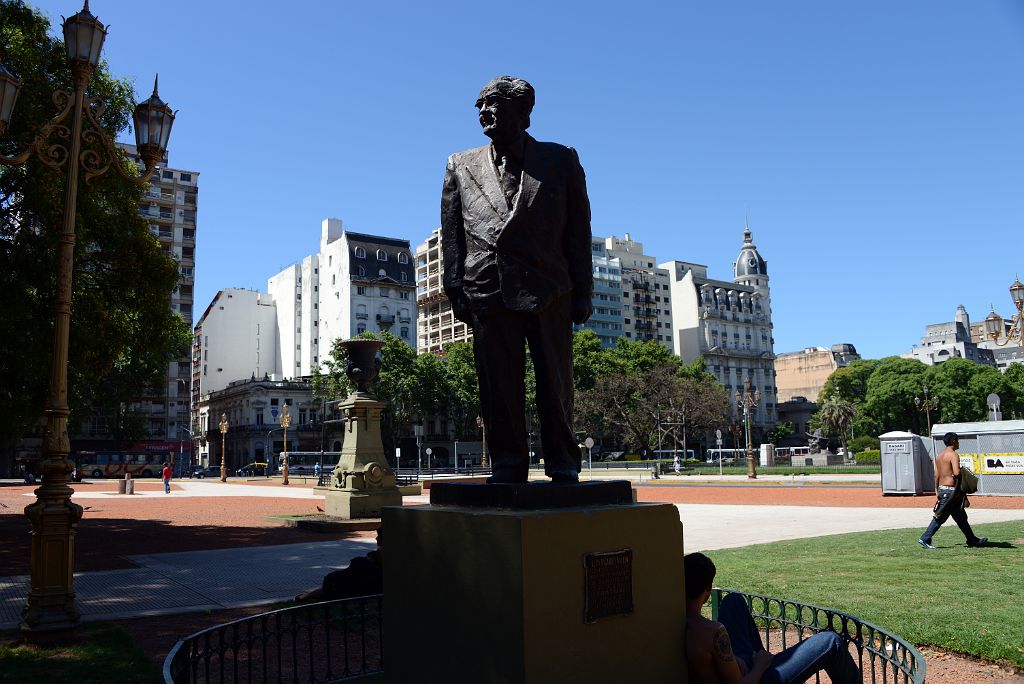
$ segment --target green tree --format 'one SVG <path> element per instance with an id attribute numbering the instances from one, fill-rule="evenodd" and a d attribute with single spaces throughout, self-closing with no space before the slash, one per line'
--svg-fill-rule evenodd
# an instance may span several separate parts
<path id="1" fill-rule="evenodd" d="M 169 362 L 181 353 L 190 331 L 181 317 L 169 310 L 168 300 L 179 279 L 178 265 L 161 247 L 137 212 L 142 190 L 110 171 L 87 184 L 82 177 L 78 191 L 68 383 L 73 430 L 86 412 L 112 407 L 127 419 L 113 429 L 132 432 L 128 414 L 120 408 L 162 382 Z M 53 320 L 52 295 L 56 288 L 56 247 L 63 220 L 65 175 L 54 171 L 34 157 L 22 167 L 0 167 L 0 284 L 9 300 L 0 324 L 6 351 L 0 359 L 0 443 L 12 444 L 39 417 L 46 400 L 52 349 Z M 73 90 L 62 42 L 51 35 L 48 21 L 37 12 L 14 0 L 0 0 L 0 52 L 7 67 L 21 78 L 23 85 L 9 130 L 0 143 L 0 152 L 10 154 L 27 147 L 43 124 L 57 113 L 52 97 L 54 89 Z M 102 63 L 88 85 L 88 95 L 101 97 L 106 106 L 98 122 L 112 140 L 127 127 L 135 98 L 130 82 L 115 79 Z M 123 157 L 114 163 L 129 164 Z"/>
<path id="2" fill-rule="evenodd" d="M 476 422 L 480 412 L 478 379 L 476 372 L 472 344 L 465 342 L 455 342 L 444 346 L 444 356 L 447 386 L 451 395 L 452 416 L 455 421 L 456 435 L 460 437 L 478 437 L 480 432 Z"/>
<path id="3" fill-rule="evenodd" d="M 1024 416 L 1024 364 L 1013 364 L 1007 368 L 1003 375 L 1003 379 L 1006 384 L 1006 390 L 1010 397 L 1002 397 L 1002 412 L 1005 418 L 1013 418 L 1018 419 Z"/>
<path id="4" fill-rule="evenodd" d="M 866 359 L 856 359 L 846 366 L 835 370 L 828 378 L 819 394 L 819 398 L 830 397 L 835 394 L 848 401 L 852 402 L 858 406 L 863 406 L 866 401 L 868 379 L 879 365 L 881 361 Z"/>
<path id="5" fill-rule="evenodd" d="M 857 413 L 857 408 L 853 403 L 840 397 L 837 393 L 829 397 L 822 403 L 818 412 L 819 421 L 827 429 L 830 434 L 838 436 L 843 447 L 843 451 L 849 458 L 848 435 Z"/>
<path id="6" fill-rule="evenodd" d="M 918 411 L 914 403 L 914 397 L 919 395 L 927 381 L 927 366 L 920 361 L 896 357 L 887 357 L 879 361 L 877 367 L 868 379 L 864 411 L 874 420 L 875 435 L 894 430 L 910 430 L 922 435 L 926 424 L 924 413 Z"/>
<path id="7" fill-rule="evenodd" d="M 794 425 L 790 422 L 787 421 L 776 424 L 767 434 L 768 439 L 772 444 L 777 444 L 782 440 L 788 437 L 794 433 Z"/>

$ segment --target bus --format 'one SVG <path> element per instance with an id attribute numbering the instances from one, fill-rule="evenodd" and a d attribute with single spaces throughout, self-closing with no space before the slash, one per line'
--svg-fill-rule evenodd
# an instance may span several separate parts
<path id="1" fill-rule="evenodd" d="M 725 463 L 723 464 L 733 463 L 739 460 L 745 460 L 746 456 L 746 450 L 744 449 L 709 448 L 706 453 L 708 457 L 707 462 L 710 463 Z"/>
<path id="2" fill-rule="evenodd" d="M 784 447 L 776 448 L 775 453 L 776 462 L 783 462 L 788 461 L 792 463 L 793 457 L 802 458 L 810 455 L 810 448 L 806 446 L 801 447 Z"/>
<path id="3" fill-rule="evenodd" d="M 159 478 L 164 463 L 170 463 L 171 456 L 170 452 L 153 452 L 91 451 L 79 451 L 75 453 L 76 467 L 80 476 L 96 478 L 107 477 L 119 478 L 129 475 L 133 477 L 150 477 Z"/>
<path id="4" fill-rule="evenodd" d="M 311 452 L 307 451 L 288 451 L 288 466 L 290 475 L 314 475 L 316 470 L 316 465 L 320 463 L 321 455 L 320 451 Z M 326 472 L 332 471 L 339 461 L 341 453 L 324 451 L 323 456 L 323 467 Z M 279 472 L 283 463 L 283 451 L 277 454 L 277 462 L 270 464 L 274 472 Z"/>

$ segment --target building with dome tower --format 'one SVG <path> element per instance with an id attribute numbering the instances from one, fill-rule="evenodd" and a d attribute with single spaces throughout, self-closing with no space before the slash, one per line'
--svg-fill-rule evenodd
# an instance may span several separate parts
<path id="1" fill-rule="evenodd" d="M 658 266 L 669 272 L 673 351 L 687 363 L 703 356 L 708 370 L 723 384 L 734 403 L 737 389 L 742 391 L 744 378 L 750 380 L 750 391 L 760 390 L 760 401 L 752 412 L 752 425 L 763 432 L 777 423 L 777 405 L 769 280 L 766 262 L 753 243 L 752 231 L 746 225 L 739 255 L 733 266 L 733 280 L 719 280 L 709 277 L 707 265 L 671 260 Z"/>

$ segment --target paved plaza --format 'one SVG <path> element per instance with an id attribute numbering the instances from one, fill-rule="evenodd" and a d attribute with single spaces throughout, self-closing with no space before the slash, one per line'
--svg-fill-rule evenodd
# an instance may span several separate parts
<path id="1" fill-rule="evenodd" d="M 286 601 L 301 591 L 317 586 L 326 573 L 374 547 L 369 537 L 200 551 L 125 555 L 133 568 L 76 573 L 75 588 L 84 620 L 94 620 L 224 609 Z M 683 523 L 686 552 L 737 547 L 760 543 L 862 531 L 925 527 L 930 512 L 924 499 L 885 498 L 875 506 L 763 505 L 744 503 L 676 503 Z M 199 506 L 229 497 L 234 503 L 247 496 L 252 500 L 282 499 L 282 505 L 293 499 L 319 499 L 310 487 L 195 481 L 179 481 L 173 494 L 163 494 L 162 486 L 130 496 L 95 490 L 78 490 L 73 498 L 85 500 L 108 499 L 145 501 L 190 498 Z M 741 488 L 738 483 L 729 487 L 685 486 L 660 480 L 683 500 L 719 496 L 718 491 L 728 489 L 735 499 L 771 496 L 780 500 L 792 499 L 799 491 L 809 495 L 840 492 L 844 498 L 853 497 L 850 489 L 826 490 L 820 487 L 780 487 L 784 482 Z M 28 576 L 0 577 L 0 629 L 16 627 L 28 588 Z M 1024 519 L 1024 507 L 984 508 L 981 498 L 970 513 L 972 524 Z M 665 490 L 640 488 L 641 501 L 665 496 Z M 427 504 L 428 495 L 405 497 L 406 505 Z M 860 492 L 860 497 L 878 497 L 875 492 Z M 923 553 L 915 545 L 907 553 Z"/>

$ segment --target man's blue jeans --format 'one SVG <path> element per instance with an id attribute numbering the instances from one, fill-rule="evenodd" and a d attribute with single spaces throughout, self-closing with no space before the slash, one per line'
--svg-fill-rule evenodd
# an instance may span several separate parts
<path id="1" fill-rule="evenodd" d="M 861 684 L 861 675 L 842 638 L 835 632 L 825 631 L 814 635 L 774 655 L 771 665 L 760 680 L 764 684 L 793 684 L 805 681 L 819 670 L 824 670 L 835 684 Z M 755 652 L 765 650 L 760 635 L 742 595 L 733 593 L 724 597 L 719 610 L 719 621 L 727 628 L 735 657 L 744 661 L 750 669 Z"/>
<path id="2" fill-rule="evenodd" d="M 170 493 L 170 480 L 168 479 L 164 479 L 165 491 L 165 493 Z"/>

